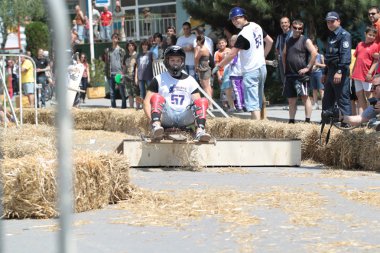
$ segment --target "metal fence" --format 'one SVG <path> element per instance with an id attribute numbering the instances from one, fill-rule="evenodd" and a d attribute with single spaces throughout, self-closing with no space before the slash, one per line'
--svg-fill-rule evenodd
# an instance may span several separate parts
<path id="1" fill-rule="evenodd" d="M 167 17 L 153 17 L 147 20 L 143 18 L 139 18 L 137 25 L 136 19 L 125 19 L 125 32 L 127 40 L 133 39 L 138 40 L 150 37 L 157 32 L 164 34 L 166 32 L 166 28 L 171 25 L 176 24 L 176 18 L 173 13 L 173 16 Z"/>

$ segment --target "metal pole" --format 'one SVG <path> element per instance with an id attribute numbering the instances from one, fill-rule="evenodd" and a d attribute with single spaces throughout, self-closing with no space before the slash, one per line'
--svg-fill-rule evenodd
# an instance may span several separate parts
<path id="1" fill-rule="evenodd" d="M 93 59 L 95 58 L 94 49 L 94 44 L 93 21 L 93 15 L 92 0 L 87 0 L 88 10 L 88 17 L 90 25 L 89 28 L 90 47 L 90 63 L 93 63 Z"/>
<path id="2" fill-rule="evenodd" d="M 3 176 L 3 170 L 1 164 L 0 165 L 0 174 L 1 172 L 0 179 L 0 253 L 5 253 L 5 245 L 4 247 L 5 241 L 4 237 L 5 231 L 3 227 L 3 223 L 2 219 L 3 213 L 3 182 L 2 184 Z M 2 152 L 0 152 L 0 159 L 3 159 L 2 154 Z M 3 141 L 2 139 L 1 141 Z"/>
<path id="3" fill-rule="evenodd" d="M 56 115 L 57 121 L 57 137 L 58 159 L 58 171 L 59 209 L 60 213 L 59 220 L 60 225 L 59 240 L 59 253 L 69 253 L 76 252 L 76 248 L 73 239 L 72 219 L 73 219 L 73 192 L 72 161 L 71 153 L 72 145 L 72 118 L 67 105 L 67 71 L 69 59 L 66 50 L 70 48 L 70 39 L 68 12 L 65 0 L 46 0 L 51 18 L 54 31 L 54 44 L 56 53 L 57 95 L 58 102 Z"/>

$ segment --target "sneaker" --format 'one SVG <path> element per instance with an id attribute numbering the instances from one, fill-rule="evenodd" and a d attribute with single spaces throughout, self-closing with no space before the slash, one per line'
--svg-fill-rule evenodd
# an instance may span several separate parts
<path id="1" fill-rule="evenodd" d="M 231 113 L 231 114 L 237 111 L 233 108 L 231 108 L 227 110 L 227 113 Z"/>
<path id="2" fill-rule="evenodd" d="M 204 129 L 200 129 L 202 130 L 198 130 L 196 134 L 195 140 L 199 141 L 200 142 L 209 142 L 211 139 L 211 135 L 207 134 Z"/>
<path id="3" fill-rule="evenodd" d="M 163 138 L 164 133 L 164 129 L 161 125 L 155 124 L 153 125 L 152 126 L 152 139 L 157 140 L 159 140 Z"/>
<path id="4" fill-rule="evenodd" d="M 289 110 L 289 106 L 285 106 L 281 109 L 285 110 Z"/>
<path id="5" fill-rule="evenodd" d="M 316 102 L 312 107 L 313 110 L 319 110 L 319 106 Z"/>

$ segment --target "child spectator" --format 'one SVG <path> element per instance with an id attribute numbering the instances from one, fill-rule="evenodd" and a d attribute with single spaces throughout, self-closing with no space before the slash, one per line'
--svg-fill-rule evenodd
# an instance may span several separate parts
<path id="1" fill-rule="evenodd" d="M 141 49 L 139 55 L 138 53 L 137 62 L 137 67 L 135 75 L 135 82 L 139 84 L 140 93 L 140 97 L 144 100 L 146 93 L 146 88 L 149 84 L 150 80 L 152 80 L 153 76 L 152 62 L 153 62 L 152 52 L 149 51 L 149 45 L 150 47 L 148 40 L 143 40 L 141 43 Z"/>
<path id="2" fill-rule="evenodd" d="M 374 53 L 378 52 L 378 44 L 374 43 L 377 35 L 377 29 L 374 27 L 367 27 L 365 33 L 365 41 L 358 44 L 355 51 L 354 55 L 356 58 L 355 64 L 353 70 L 352 77 L 355 81 L 356 94 L 358 98 L 358 105 L 359 107 L 358 114 L 361 114 L 367 107 L 367 100 L 371 95 L 371 88 L 372 72 L 369 71 L 374 60 L 373 55 Z"/>
<path id="3" fill-rule="evenodd" d="M 238 113 L 243 111 L 245 107 L 244 102 L 244 94 L 243 79 L 240 61 L 240 53 L 238 53 L 230 63 L 230 67 L 229 68 L 231 69 L 229 78 L 230 78 L 231 83 L 235 97 L 235 107 Z M 237 35 L 233 35 L 230 39 L 230 44 L 232 48 L 234 46 L 238 36 Z"/>
<path id="4" fill-rule="evenodd" d="M 322 101 L 323 97 L 324 87 L 322 81 L 321 82 L 323 73 L 322 69 L 326 67 L 326 66 L 324 62 L 324 56 L 317 51 L 319 50 L 318 46 L 315 41 L 313 44 L 315 46 L 317 53 L 316 59 L 314 65 L 313 65 L 310 77 L 310 81 L 313 91 L 313 110 L 317 110 L 319 109 L 318 100 L 318 91 L 319 93 Z"/>
<path id="5" fill-rule="evenodd" d="M 230 51 L 230 48 L 227 48 L 227 39 L 225 38 L 220 38 L 217 45 L 218 49 L 215 53 L 214 55 L 214 59 L 215 65 L 218 65 L 225 57 Z M 222 83 L 224 70 L 224 68 L 219 68 L 219 69 L 216 74 L 217 74 L 217 77 L 218 83 L 221 87 Z M 225 95 L 224 96 L 222 91 L 221 90 L 220 97 L 220 98 L 224 107 L 227 107 Z"/>

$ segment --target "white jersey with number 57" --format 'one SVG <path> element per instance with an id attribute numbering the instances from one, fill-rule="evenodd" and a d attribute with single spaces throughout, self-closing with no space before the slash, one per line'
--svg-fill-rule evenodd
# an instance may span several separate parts
<path id="1" fill-rule="evenodd" d="M 197 90 L 199 86 L 193 77 L 189 76 L 183 79 L 179 79 L 173 78 L 168 72 L 164 72 L 156 77 L 158 84 L 158 93 L 165 98 L 166 104 L 176 111 L 185 111 L 192 102 L 192 98 L 191 97 L 193 92 Z"/>

